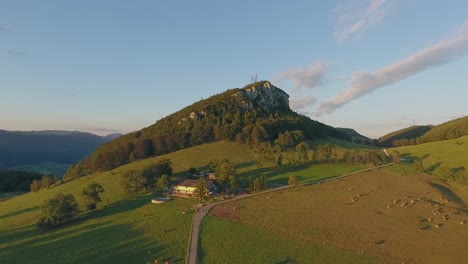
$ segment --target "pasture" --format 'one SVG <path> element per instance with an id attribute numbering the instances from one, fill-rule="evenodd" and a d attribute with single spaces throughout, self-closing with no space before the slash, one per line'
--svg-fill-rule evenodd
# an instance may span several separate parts
<path id="1" fill-rule="evenodd" d="M 121 185 L 122 175 L 129 170 L 139 170 L 154 163 L 161 158 L 166 157 L 172 160 L 175 175 L 184 177 L 189 167 L 204 167 L 210 159 L 224 157 L 240 164 L 249 163 L 256 159 L 249 154 L 248 147 L 234 143 L 214 143 L 183 150 L 159 157 L 151 158 L 135 162 L 110 171 L 96 174 L 60 184 L 50 189 L 41 190 L 36 193 L 28 193 L 0 202 L 0 259 L 6 263 L 53 263 L 58 261 L 62 263 L 127 263 L 131 262 L 144 263 L 158 257 L 162 259 L 170 259 L 172 263 L 183 263 L 192 218 L 191 207 L 199 201 L 190 199 L 178 199 L 162 205 L 151 205 L 151 195 L 144 195 L 133 198 L 127 198 Z M 83 215 L 62 227 L 47 231 L 39 231 L 35 224 L 40 213 L 39 208 L 42 203 L 58 193 L 73 194 L 82 211 L 85 207 L 81 193 L 82 189 L 92 182 L 100 183 L 106 191 L 101 194 L 102 202 L 98 204 L 98 211 L 88 215 Z"/>
<path id="2" fill-rule="evenodd" d="M 424 167 L 431 172 L 437 172 L 437 170 L 444 166 L 450 168 L 456 168 L 461 167 L 468 168 L 468 136 L 465 136 L 455 139 L 426 143 L 424 144 L 409 146 L 398 147 L 389 149 L 389 154 L 393 150 L 397 150 L 402 158 L 412 161 L 421 157 Z"/>
<path id="3" fill-rule="evenodd" d="M 267 243 L 261 236 L 257 239 L 249 234 L 256 232 L 262 233 L 268 232 L 275 236 L 290 238 L 298 243 L 312 243 L 305 247 L 314 250 L 314 243 L 377 258 L 380 262 L 397 263 L 464 263 L 468 257 L 468 224 L 467 197 L 455 192 L 448 186 L 425 175 L 402 175 L 392 174 L 383 170 L 375 170 L 354 175 L 343 179 L 310 186 L 297 187 L 295 191 L 290 189 L 257 196 L 213 207 L 211 219 L 204 223 L 201 235 L 202 246 L 200 250 L 203 259 L 218 259 L 220 263 L 249 261 L 244 256 L 228 253 L 231 248 L 221 247 L 214 250 L 212 243 L 218 243 L 230 237 L 249 237 L 249 242 L 242 241 L 235 244 L 236 251 L 250 251 L 252 256 L 278 250 L 273 244 Z M 276 252 L 283 258 L 290 258 L 300 263 L 301 253 L 285 247 L 283 252 Z M 209 232 L 210 229 L 223 224 L 225 220 L 235 224 L 233 228 L 228 228 L 218 233 Z M 349 263 L 364 263 L 368 260 L 357 259 Z"/>

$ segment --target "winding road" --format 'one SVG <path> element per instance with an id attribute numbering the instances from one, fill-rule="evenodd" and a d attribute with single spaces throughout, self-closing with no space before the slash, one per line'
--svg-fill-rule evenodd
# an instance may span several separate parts
<path id="1" fill-rule="evenodd" d="M 233 201 L 247 198 L 267 193 L 281 190 L 286 189 L 292 187 L 289 185 L 279 187 L 275 188 L 252 194 L 245 194 L 239 195 L 231 199 L 209 204 L 202 207 L 196 212 L 193 220 L 193 224 L 192 228 L 190 246 L 188 260 L 188 264 L 196 264 L 197 262 L 199 231 L 200 225 L 203 219 L 210 210 L 215 206 L 225 203 Z M 296 185 L 299 186 L 304 186 L 317 184 L 339 179 L 363 172 L 378 169 L 385 167 L 391 166 L 394 164 L 390 163 L 391 164 L 383 165 L 378 167 L 365 169 L 363 170 L 326 179 L 307 183 Z"/>

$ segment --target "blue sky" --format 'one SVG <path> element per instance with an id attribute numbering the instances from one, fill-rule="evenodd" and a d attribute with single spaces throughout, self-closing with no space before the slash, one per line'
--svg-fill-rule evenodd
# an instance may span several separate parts
<path id="1" fill-rule="evenodd" d="M 135 1 L 43 1 L 1 0 L 0 5 L 0 130 L 37 130 L 52 129 L 88 131 L 99 134 L 134 131 L 150 125 L 157 120 L 201 99 L 228 89 L 245 86 L 256 73 L 261 80 L 267 79 L 290 94 L 290 103 L 294 109 L 326 124 L 341 127 L 350 127 L 367 136 L 374 137 L 414 124 L 437 124 L 468 114 L 468 74 L 468 1 L 384 0 L 305 1 Z"/>

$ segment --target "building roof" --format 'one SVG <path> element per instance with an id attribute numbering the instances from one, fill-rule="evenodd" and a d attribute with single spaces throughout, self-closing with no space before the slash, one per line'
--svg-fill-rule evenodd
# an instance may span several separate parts
<path id="1" fill-rule="evenodd" d="M 178 184 L 178 186 L 192 187 L 196 187 L 197 185 L 198 180 L 187 179 Z M 213 182 L 208 180 L 207 182 L 206 180 L 206 185 L 208 186 L 212 184 Z"/>

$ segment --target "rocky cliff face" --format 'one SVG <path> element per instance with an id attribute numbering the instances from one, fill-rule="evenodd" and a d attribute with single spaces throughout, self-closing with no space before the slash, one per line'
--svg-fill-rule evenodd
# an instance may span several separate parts
<path id="1" fill-rule="evenodd" d="M 277 109 L 289 109 L 289 95 L 285 92 L 267 81 L 263 81 L 251 85 L 244 88 L 237 93 L 232 96 L 234 96 L 242 98 L 241 102 L 242 106 L 248 110 L 259 109 L 266 111 L 269 111 Z"/>
<path id="2" fill-rule="evenodd" d="M 289 105 L 289 95 L 279 88 L 273 85 L 268 81 L 262 81 L 247 86 L 241 89 L 236 89 L 236 92 L 229 95 L 235 105 L 237 105 L 242 111 L 254 111 L 275 112 L 285 110 L 290 110 Z M 191 119 L 192 120 L 205 118 L 208 115 L 212 114 L 212 111 L 207 109 L 206 105 L 202 108 L 192 112 L 181 119 L 179 125 Z"/>

